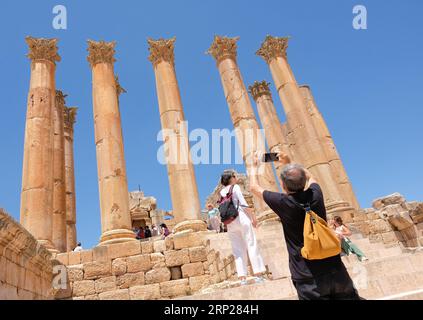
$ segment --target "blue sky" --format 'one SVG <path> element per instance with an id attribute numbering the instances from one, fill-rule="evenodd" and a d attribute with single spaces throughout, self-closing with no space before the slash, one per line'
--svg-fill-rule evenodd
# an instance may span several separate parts
<path id="1" fill-rule="evenodd" d="M 423 118 L 423 23 L 421 19 L 423 4 L 420 0 L 352 1 L 348 0 L 296 1 L 193 1 L 189 0 L 155 1 L 102 1 L 92 0 L 16 1 L 2 0 L 0 7 L 0 30 L 2 42 L 0 53 L 1 76 L 0 159 L 0 205 L 19 220 L 19 209 L 25 118 L 30 71 L 25 36 L 58 37 L 62 61 L 57 64 L 56 87 L 68 94 L 67 105 L 80 107 L 75 130 L 75 152 L 78 237 L 86 248 L 97 244 L 100 234 L 100 221 L 91 91 L 91 73 L 86 57 L 87 39 L 117 41 L 115 70 L 128 93 L 120 98 L 129 190 L 137 190 L 139 185 L 145 193 L 156 197 L 160 208 L 171 209 L 166 168 L 157 162 L 156 153 L 161 144 L 156 138 L 160 125 L 153 69 L 148 59 L 147 37 L 176 37 L 176 69 L 185 113 L 190 129 L 233 128 L 215 62 L 211 57 L 204 54 L 216 34 L 241 37 L 238 44 L 238 61 L 246 86 L 257 80 L 272 81 L 268 66 L 255 54 L 266 34 L 292 37 L 288 51 L 289 60 L 298 82 L 311 85 L 318 106 L 327 122 L 361 205 L 368 208 L 374 198 L 398 191 L 409 200 L 423 200 L 423 174 L 422 161 L 423 155 L 421 122 Z M 202 204 L 209 193 L 214 189 L 220 173 L 228 165 L 198 165 L 195 169 Z M 368 9 L 368 29 L 359 31 L 352 28 L 352 7 L 363 3 Z M 57 4 L 65 5 L 68 12 L 68 30 L 52 29 L 53 8 Z M 272 85 L 275 104 L 280 116 L 284 120 L 281 103 Z M 238 170 L 243 171 L 242 166 L 235 166 Z"/>

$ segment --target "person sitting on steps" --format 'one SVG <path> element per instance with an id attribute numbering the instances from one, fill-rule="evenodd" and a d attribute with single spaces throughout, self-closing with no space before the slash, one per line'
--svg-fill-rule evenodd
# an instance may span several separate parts
<path id="1" fill-rule="evenodd" d="M 342 218 L 338 216 L 334 216 L 333 220 L 330 223 L 330 225 L 334 230 L 341 242 L 342 251 L 348 256 L 352 253 L 356 255 L 360 261 L 366 261 L 369 259 L 365 255 L 348 237 L 352 235 L 352 233 L 348 227 L 344 224 Z"/>

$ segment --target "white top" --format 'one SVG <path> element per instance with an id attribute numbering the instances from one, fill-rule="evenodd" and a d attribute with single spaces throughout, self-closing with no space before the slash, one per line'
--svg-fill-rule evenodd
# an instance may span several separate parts
<path id="1" fill-rule="evenodd" d="M 83 250 L 82 246 L 77 246 L 76 248 L 75 246 L 74 252 L 78 252 L 83 251 Z"/>
<path id="2" fill-rule="evenodd" d="M 344 236 L 343 233 L 345 231 L 344 226 L 338 226 L 337 228 L 336 226 L 335 232 L 340 239 L 346 239 L 348 238 Z"/>
<path id="3" fill-rule="evenodd" d="M 238 207 L 238 211 L 243 213 L 246 214 L 245 210 L 243 208 L 248 207 L 248 203 L 246 201 L 242 193 L 240 186 L 237 184 L 235 184 L 233 189 L 233 193 L 232 197 L 235 207 Z M 224 197 L 226 196 L 230 189 L 231 185 L 229 185 L 225 187 L 220 191 L 221 196 Z"/>

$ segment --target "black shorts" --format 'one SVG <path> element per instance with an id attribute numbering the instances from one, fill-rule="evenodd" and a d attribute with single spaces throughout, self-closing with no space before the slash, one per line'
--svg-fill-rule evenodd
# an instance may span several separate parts
<path id="1" fill-rule="evenodd" d="M 332 271 L 326 274 L 314 277 L 316 278 L 305 280 L 292 280 L 297 292 L 299 300 L 361 300 L 356 290 L 353 285 L 353 282 L 345 268 L 340 268 L 342 269 Z"/>

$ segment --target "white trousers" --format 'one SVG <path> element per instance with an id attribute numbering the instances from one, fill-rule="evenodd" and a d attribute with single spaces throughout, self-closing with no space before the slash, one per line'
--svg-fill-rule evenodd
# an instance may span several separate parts
<path id="1" fill-rule="evenodd" d="M 214 216 L 210 218 L 210 223 L 213 230 L 218 232 L 220 231 L 220 227 L 221 223 L 220 218 L 218 216 Z"/>
<path id="2" fill-rule="evenodd" d="M 241 211 L 238 216 L 234 221 L 227 225 L 228 233 L 231 243 L 235 261 L 238 277 L 245 277 L 248 273 L 248 257 L 249 257 L 254 274 L 266 272 L 266 269 L 263 260 L 259 252 L 256 238 L 251 221 L 245 213 Z"/>

